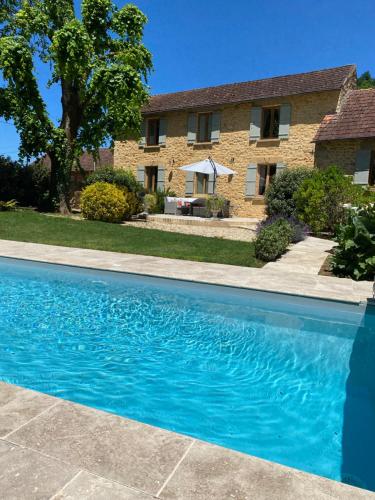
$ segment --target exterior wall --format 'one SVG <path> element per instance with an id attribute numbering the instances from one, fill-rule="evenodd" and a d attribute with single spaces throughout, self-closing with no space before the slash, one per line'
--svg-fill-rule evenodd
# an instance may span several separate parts
<path id="1" fill-rule="evenodd" d="M 221 111 L 220 140 L 219 144 L 187 145 L 187 127 L 188 111 L 180 112 L 171 112 L 164 115 L 167 119 L 167 135 L 165 147 L 153 147 L 139 148 L 138 141 L 133 140 L 115 141 L 114 164 L 116 168 L 131 168 L 136 175 L 138 166 L 159 166 L 165 168 L 165 188 L 169 187 L 180 196 L 185 195 L 185 172 L 178 170 L 181 166 L 202 160 L 211 155 L 214 160 L 236 171 L 238 175 L 218 177 L 216 192 L 230 200 L 233 215 L 242 216 L 260 216 L 264 214 L 264 197 L 246 197 L 245 192 L 247 168 L 250 163 L 263 164 L 281 162 L 292 168 L 303 166 L 314 167 L 314 145 L 312 141 L 324 115 L 335 112 L 341 91 L 329 91 L 254 102 L 253 105 L 262 107 L 288 103 L 292 105 L 291 123 L 288 140 L 269 140 L 249 141 L 250 112 L 251 103 L 227 106 L 212 111 Z"/>
<path id="2" fill-rule="evenodd" d="M 369 149 L 375 151 L 375 139 L 348 139 L 346 140 L 342 140 L 326 141 L 316 144 L 315 163 L 316 167 L 321 168 L 325 168 L 332 165 L 335 165 L 343 168 L 348 175 L 353 175 L 355 172 L 356 154 L 361 149 Z"/>

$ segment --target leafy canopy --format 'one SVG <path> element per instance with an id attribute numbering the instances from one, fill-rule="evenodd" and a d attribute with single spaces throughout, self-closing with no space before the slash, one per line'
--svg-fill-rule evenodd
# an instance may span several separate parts
<path id="1" fill-rule="evenodd" d="M 375 88 L 375 78 L 372 78 L 372 77 L 369 71 L 365 71 L 357 80 L 357 87 L 361 89 Z"/>
<path id="2" fill-rule="evenodd" d="M 2 0 L 0 12 L 0 116 L 13 120 L 21 138 L 20 154 L 24 157 L 30 157 L 45 153 L 51 154 L 52 166 L 58 164 L 57 176 L 68 172 L 74 160 L 78 158 L 83 149 L 94 151 L 117 135 L 138 133 L 141 119 L 140 109 L 148 98 L 147 77 L 152 65 L 150 53 L 142 43 L 143 29 L 147 19 L 139 9 L 131 4 L 119 9 L 111 0 L 82 0 L 80 17 L 75 14 L 73 0 Z M 38 85 L 35 68 L 37 58 L 51 68 L 51 77 L 48 85 L 60 84 L 62 109 L 60 122 L 56 125 L 49 116 Z"/>

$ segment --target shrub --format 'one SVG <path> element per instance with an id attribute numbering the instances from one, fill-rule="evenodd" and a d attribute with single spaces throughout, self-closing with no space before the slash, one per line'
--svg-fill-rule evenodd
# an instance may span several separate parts
<path id="1" fill-rule="evenodd" d="M 127 188 L 123 188 L 123 191 L 125 196 L 125 200 L 127 205 L 127 209 L 125 213 L 124 214 L 125 218 L 130 218 L 130 217 L 139 213 L 143 211 L 143 205 L 136 193 L 127 190 Z"/>
<path id="2" fill-rule="evenodd" d="M 92 220 L 96 220 L 108 222 L 118 222 L 123 220 L 124 216 L 128 211 L 128 205 L 125 199 L 124 191 L 113 185 L 105 182 L 97 182 L 86 187 L 81 194 L 81 205 L 82 215 L 86 218 Z"/>
<path id="3" fill-rule="evenodd" d="M 10 200 L 6 201 L 0 201 L 0 211 L 12 211 L 16 209 L 17 205 L 17 201 L 15 200 Z"/>
<path id="4" fill-rule="evenodd" d="M 266 212 L 268 216 L 280 215 L 288 217 L 291 216 L 296 216 L 296 204 L 293 195 L 299 188 L 303 181 L 312 176 L 312 169 L 300 167 L 298 168 L 286 169 L 277 174 L 268 188 L 265 195 L 266 207 Z"/>
<path id="5" fill-rule="evenodd" d="M 293 231 L 289 223 L 284 219 L 279 219 L 260 229 L 255 242 L 255 251 L 256 257 L 264 261 L 273 261 L 282 255 L 286 250 L 292 239 Z"/>
<path id="6" fill-rule="evenodd" d="M 145 209 L 146 209 L 148 213 L 153 214 L 151 213 L 156 213 L 157 200 L 156 195 L 155 193 L 149 193 L 144 196 L 144 201 Z"/>
<path id="7" fill-rule="evenodd" d="M 209 214 L 214 212 L 218 213 L 218 212 L 222 211 L 225 205 L 225 198 L 221 196 L 217 195 L 213 195 L 208 197 L 206 201 L 206 205 L 207 211 Z"/>
<path id="8" fill-rule="evenodd" d="M 117 186 L 126 188 L 130 192 L 138 193 L 144 191 L 142 184 L 137 181 L 135 176 L 132 171 L 123 169 L 115 169 L 110 166 L 105 166 L 99 168 L 91 174 L 86 178 L 86 185 L 90 185 L 99 182 L 104 182 L 112 184 L 116 184 Z"/>
<path id="9" fill-rule="evenodd" d="M 149 214 L 156 213 L 164 213 L 164 208 L 165 204 L 164 200 L 167 195 L 173 197 L 177 194 L 169 188 L 165 189 L 157 189 L 155 192 L 146 194 L 144 198 L 144 202 L 147 210 Z"/>
<path id="10" fill-rule="evenodd" d="M 273 224 L 279 220 L 284 220 L 289 223 L 292 229 L 292 233 L 291 240 L 292 243 L 296 243 L 302 241 L 306 238 L 309 233 L 309 229 L 307 225 L 301 221 L 292 216 L 286 217 L 279 215 L 274 215 L 276 216 L 269 217 L 258 224 L 256 231 L 258 235 L 263 228 L 267 227 Z"/>
<path id="11" fill-rule="evenodd" d="M 369 204 L 369 206 L 350 211 L 347 223 L 339 226 L 335 240 L 339 243 L 335 249 L 331 264 L 332 270 L 336 275 L 350 277 L 356 280 L 373 280 L 375 276 L 375 204 Z"/>
<path id="12" fill-rule="evenodd" d="M 324 232 L 324 231 L 332 233 L 337 225 L 344 222 L 347 215 L 347 211 L 343 205 L 347 203 L 352 203 L 363 196 L 363 189 L 359 186 L 353 185 L 350 177 L 345 176 L 342 170 L 335 166 L 331 166 L 323 170 L 315 170 L 311 176 L 304 180 L 294 196 L 297 209 L 298 218 L 304 221 L 311 229 L 315 233 Z"/>

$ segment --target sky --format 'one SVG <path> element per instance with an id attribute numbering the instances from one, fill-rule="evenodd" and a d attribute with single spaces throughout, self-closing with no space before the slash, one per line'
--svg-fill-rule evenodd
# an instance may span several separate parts
<path id="1" fill-rule="evenodd" d="M 375 0 L 269 0 L 265 1 L 243 0 L 133 0 L 135 4 L 148 16 L 149 21 L 145 30 L 144 42 L 153 55 L 154 69 L 149 81 L 152 93 L 162 93 L 309 71 L 355 63 L 359 74 L 368 70 L 375 76 L 375 38 L 374 33 L 375 11 Z M 60 113 L 60 97 L 57 86 L 47 91 L 46 84 L 49 75 L 45 67 L 37 66 L 37 75 L 52 118 L 58 120 Z M 0 116 L 0 154 L 18 157 L 18 136 L 12 124 L 6 123 Z M 116 0 L 116 4 L 120 7 L 126 3 Z"/>

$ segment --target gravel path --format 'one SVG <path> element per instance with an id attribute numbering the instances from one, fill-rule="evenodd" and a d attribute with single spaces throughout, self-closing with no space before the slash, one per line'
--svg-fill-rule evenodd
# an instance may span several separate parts
<path id="1" fill-rule="evenodd" d="M 247 241 L 247 242 L 253 240 L 255 236 L 254 230 L 246 228 L 228 227 L 211 227 L 187 225 L 181 225 L 161 223 L 152 221 L 132 221 L 130 222 L 125 222 L 123 225 L 149 229 L 153 229 L 171 232 L 209 237 L 221 238 L 230 240 Z"/>

